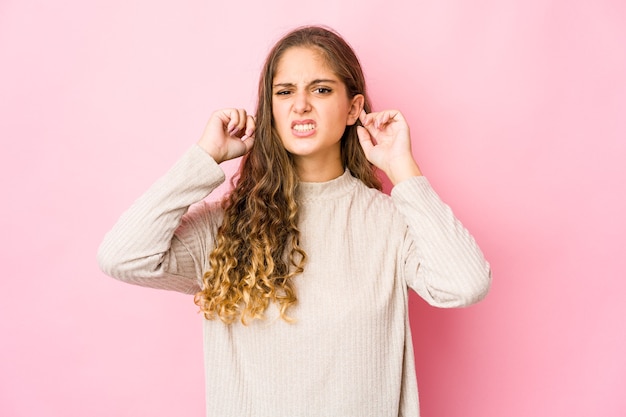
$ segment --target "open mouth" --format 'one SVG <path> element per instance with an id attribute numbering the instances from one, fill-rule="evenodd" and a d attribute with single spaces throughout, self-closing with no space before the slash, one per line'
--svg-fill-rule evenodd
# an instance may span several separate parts
<path id="1" fill-rule="evenodd" d="M 306 132 L 311 131 L 315 128 L 315 125 L 312 123 L 309 123 L 305 124 L 296 124 L 293 126 L 293 130 L 295 130 L 297 132 L 302 133 Z"/>
<path id="2" fill-rule="evenodd" d="M 304 137 L 312 135 L 315 131 L 317 126 L 314 120 L 309 119 L 307 120 L 296 120 L 291 123 L 292 132 L 297 136 Z"/>

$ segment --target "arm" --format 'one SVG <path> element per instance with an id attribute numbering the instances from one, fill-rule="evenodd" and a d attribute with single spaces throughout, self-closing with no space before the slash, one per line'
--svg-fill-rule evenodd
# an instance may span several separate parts
<path id="1" fill-rule="evenodd" d="M 185 245 L 182 240 L 174 235 L 190 205 L 202 200 L 215 188 L 224 181 L 224 174 L 215 161 L 198 146 L 194 146 L 161 178 L 124 213 L 112 229 L 106 234 L 98 252 L 98 261 L 101 268 L 106 274 L 132 284 L 187 293 L 195 293 L 198 289 L 198 275 L 201 269 L 197 253 L 188 249 L 191 245 Z M 193 241 L 190 236 L 183 240 Z"/>
<path id="2" fill-rule="evenodd" d="M 156 288 L 173 290 L 191 294 L 199 290 L 199 280 L 203 274 L 208 250 L 206 243 L 211 227 L 210 214 L 202 204 L 192 213 L 185 215 L 191 205 L 202 200 L 215 188 L 224 181 L 224 175 L 217 163 L 240 156 L 252 147 L 255 127 L 253 118 L 243 110 L 225 109 L 213 113 L 199 142 L 183 156 L 167 174 L 160 179 L 123 214 L 111 231 L 106 235 L 98 251 L 98 261 L 102 270 L 107 274 L 129 283 Z"/>
<path id="3" fill-rule="evenodd" d="M 422 174 L 412 155 L 409 128 L 401 113 L 395 109 L 381 112 L 366 114 L 362 112 L 360 118 L 363 126 L 358 128 L 360 142 L 369 161 L 385 172 L 394 185 L 392 192 L 393 201 L 408 225 L 403 270 L 407 284 L 432 305 L 443 307 L 465 306 L 482 299 L 488 291 L 491 281 L 490 267 L 472 236 L 455 217 L 450 208 L 443 203 Z"/>
<path id="4" fill-rule="evenodd" d="M 450 208 L 438 196 L 425 177 L 413 177 L 398 184 L 392 191 L 392 199 L 408 225 L 406 244 L 402 268 L 407 284 L 431 305 L 441 307 L 460 307 L 469 305 L 479 301 L 487 294 L 491 283 L 491 270 L 480 249 L 471 235 L 455 216 Z"/>

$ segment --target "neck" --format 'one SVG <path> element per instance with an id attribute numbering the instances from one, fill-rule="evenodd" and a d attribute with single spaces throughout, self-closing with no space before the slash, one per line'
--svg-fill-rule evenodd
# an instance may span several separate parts
<path id="1" fill-rule="evenodd" d="M 342 175 L 345 170 L 339 157 L 330 161 L 328 159 L 320 160 L 312 160 L 308 158 L 295 157 L 294 161 L 300 182 L 324 182 L 332 180 Z"/>

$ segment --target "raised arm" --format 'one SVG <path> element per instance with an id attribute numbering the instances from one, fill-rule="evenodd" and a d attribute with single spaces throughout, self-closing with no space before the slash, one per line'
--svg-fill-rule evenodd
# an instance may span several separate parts
<path id="1" fill-rule="evenodd" d="M 439 307 L 460 307 L 472 304 L 482 299 L 488 292 L 491 282 L 491 270 L 474 238 L 456 217 L 448 205 L 443 202 L 432 188 L 425 177 L 412 177 L 396 185 L 392 191 L 392 197 L 395 205 L 402 214 L 408 226 L 402 268 L 407 285 L 413 289 L 430 304 Z"/>
<path id="2" fill-rule="evenodd" d="M 369 114 L 361 113 L 360 119 L 363 126 L 358 129 L 360 142 L 369 161 L 385 172 L 394 185 L 392 196 L 394 203 L 405 219 L 408 226 L 405 251 L 401 267 L 408 285 L 430 304 L 441 307 L 456 307 L 469 305 L 483 298 L 489 289 L 491 281 L 491 270 L 475 240 L 450 209 L 439 197 L 422 174 L 411 152 L 409 128 L 401 113 L 395 109 Z"/>
<path id="3" fill-rule="evenodd" d="M 201 201 L 224 180 L 224 174 L 217 164 L 222 161 L 240 156 L 251 148 L 255 128 L 253 118 L 243 110 L 227 109 L 214 112 L 199 142 L 192 148 L 162 177 L 125 212 L 104 239 L 98 251 L 98 262 L 104 273 L 129 283 L 156 288 L 173 290 L 191 294 L 199 290 L 199 280 L 202 275 L 205 261 L 207 236 L 210 231 L 210 213 L 197 209 L 193 215 L 185 215 L 191 205 Z"/>

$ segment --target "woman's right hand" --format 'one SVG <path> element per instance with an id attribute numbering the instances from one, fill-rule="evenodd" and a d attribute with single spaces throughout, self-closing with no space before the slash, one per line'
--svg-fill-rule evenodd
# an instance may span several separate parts
<path id="1" fill-rule="evenodd" d="M 214 112 L 211 116 L 206 126 L 203 135 L 197 144 L 202 148 L 218 163 L 239 157 L 250 151 L 254 142 L 255 127 L 255 121 L 253 116 L 247 114 L 246 110 L 242 109 L 234 109 L 222 109 Z"/>

